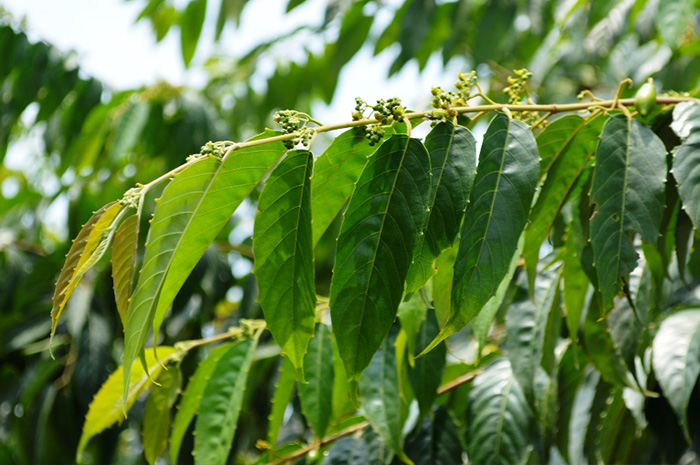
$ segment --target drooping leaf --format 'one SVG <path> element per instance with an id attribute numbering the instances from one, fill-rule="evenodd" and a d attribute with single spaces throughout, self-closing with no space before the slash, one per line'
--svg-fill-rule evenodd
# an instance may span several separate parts
<path id="1" fill-rule="evenodd" d="M 409 435 L 405 447 L 407 455 L 417 464 L 445 465 L 451 465 L 462 463 L 462 446 L 460 442 L 460 433 L 458 428 L 447 409 L 441 406 L 436 406 L 433 416 L 425 419 L 418 433 Z"/>
<path id="2" fill-rule="evenodd" d="M 117 308 L 122 324 L 123 328 L 126 328 L 128 300 L 131 295 L 136 267 L 139 227 L 139 218 L 137 214 L 134 214 L 125 219 L 118 228 L 114 236 L 112 258 L 112 272 L 115 297 Z"/>
<path id="3" fill-rule="evenodd" d="M 334 372 L 333 395 L 332 402 L 333 418 L 339 418 L 350 412 L 355 410 L 355 407 L 350 399 L 348 385 L 347 377 L 334 334 L 332 334 L 333 342 L 333 358 Z"/>
<path id="4" fill-rule="evenodd" d="M 304 361 L 304 368 L 307 383 L 300 383 L 298 388 L 302 411 L 307 421 L 319 439 L 323 439 L 327 427 L 332 417 L 332 405 L 334 372 L 333 367 L 333 342 L 328 326 L 320 323 L 316 325 L 314 338 L 309 342 L 309 348 Z"/>
<path id="5" fill-rule="evenodd" d="M 656 16 L 656 24 L 665 42 L 674 47 L 680 45 L 681 38 L 687 27 L 689 22 L 693 16 L 694 3 L 693 0 L 664 0 L 658 2 L 658 8 Z"/>
<path id="6" fill-rule="evenodd" d="M 499 114 L 492 121 L 485 135 L 479 158 L 479 165 L 462 227 L 459 249 L 454 269 L 451 303 L 451 316 L 433 345 L 465 326 L 484 306 L 495 293 L 508 271 L 520 237 L 527 220 L 538 177 L 539 159 L 535 140 L 529 127 L 522 122 L 509 119 L 505 114 Z"/>
<path id="7" fill-rule="evenodd" d="M 630 232 L 636 230 L 647 243 L 656 243 L 659 233 L 659 226 L 663 211 L 663 196 L 666 170 L 665 149 L 662 141 L 646 125 L 622 115 L 612 117 L 606 122 L 597 151 L 590 199 L 597 207 L 591 221 L 591 240 L 596 268 L 605 312 L 613 306 L 613 299 L 619 292 L 621 279 L 637 266 L 637 254 L 630 239 Z"/>
<path id="8" fill-rule="evenodd" d="M 476 379 L 469 394 L 468 414 L 467 450 L 470 462 L 474 464 L 507 464 L 524 463 L 532 446 L 531 431 L 533 424 L 533 417 L 521 389 L 512 373 L 510 362 L 505 358 L 501 358 L 487 367 Z"/>
<path id="9" fill-rule="evenodd" d="M 530 215 L 530 222 L 525 231 L 525 243 L 523 251 L 530 289 L 534 289 L 534 283 L 541 246 L 548 234 L 559 212 L 572 193 L 580 177 L 589 164 L 595 150 L 603 123 L 603 118 L 598 118 L 588 121 L 577 115 L 569 115 L 556 120 L 545 129 L 537 138 L 539 152 L 542 158 L 540 173 L 546 173 L 546 178 Z"/>
<path id="10" fill-rule="evenodd" d="M 187 430 L 192 420 L 199 410 L 200 403 L 206 387 L 220 359 L 227 353 L 232 344 L 223 344 L 213 349 L 209 354 L 205 360 L 200 363 L 195 372 L 190 379 L 178 405 L 177 412 L 172 425 L 169 450 L 173 462 L 177 462 L 182 441 Z"/>
<path id="11" fill-rule="evenodd" d="M 452 245 L 459 230 L 471 189 L 476 167 L 476 141 L 468 129 L 448 123 L 440 123 L 425 138 L 425 145 L 430 157 L 430 190 L 428 196 L 426 224 L 416 246 L 411 266 L 408 271 L 406 293 L 412 294 L 422 287 L 435 272 L 433 262 L 441 252 Z"/>
<path id="12" fill-rule="evenodd" d="M 146 353 L 146 362 L 149 368 L 147 374 L 139 363 L 134 363 L 132 370 L 132 379 L 125 396 L 123 396 L 123 367 L 119 367 L 109 377 L 102 386 L 91 402 L 85 421 L 75 459 L 80 462 L 84 448 L 92 437 L 124 419 L 124 411 L 128 411 L 136 400 L 140 393 L 149 387 L 149 378 L 157 378 L 162 369 L 161 365 L 156 362 L 153 352 Z M 175 351 L 172 347 L 163 346 L 156 349 L 160 360 L 165 363 Z"/>
<path id="13" fill-rule="evenodd" d="M 589 280 L 582 267 L 578 251 L 583 249 L 583 239 L 580 225 L 577 221 L 577 217 L 574 218 L 567 228 L 567 236 L 565 244 L 564 259 L 562 275 L 563 279 L 564 298 L 566 322 L 570 337 L 573 341 L 577 340 L 579 327 L 582 313 L 585 305 L 589 287 Z"/>
<path id="14" fill-rule="evenodd" d="M 384 341 L 380 350 L 375 353 L 368 367 L 362 375 L 359 385 L 359 393 L 364 413 L 370 423 L 379 434 L 391 447 L 396 454 L 406 463 L 413 464 L 403 451 L 402 442 L 402 422 L 400 413 L 402 400 L 399 391 L 399 384 L 396 360 L 396 353 L 393 343 L 394 337 L 387 337 Z"/>
<path id="15" fill-rule="evenodd" d="M 179 392 L 181 381 L 181 374 L 178 367 L 172 366 L 160 374 L 157 379 L 157 384 L 152 387 L 145 405 L 142 431 L 144 454 L 149 464 L 154 465 L 157 459 L 166 448 L 171 417 L 171 410 Z"/>
<path id="16" fill-rule="evenodd" d="M 568 447 L 568 453 L 569 463 L 582 463 L 585 461 L 584 448 L 586 436 L 591 419 L 591 412 L 593 403 L 600 377 L 599 373 L 591 367 L 586 372 L 580 386 L 576 392 L 570 416 Z"/>
<path id="17" fill-rule="evenodd" d="M 309 342 L 314 333 L 316 295 L 315 290 L 311 218 L 310 191 L 313 156 L 309 150 L 297 150 L 288 153 L 270 175 L 260 196 L 254 227 L 253 251 L 255 256 L 255 273 L 259 289 L 259 300 L 266 319 L 267 326 L 277 342 L 296 367 L 299 378 L 303 381 L 304 356 Z"/>
<path id="18" fill-rule="evenodd" d="M 420 142 L 403 135 L 395 135 L 385 142 L 369 160 L 358 182 L 345 214 L 338 241 L 335 265 L 330 292 L 330 307 L 334 331 L 350 384 L 352 396 L 356 395 L 357 382 L 362 371 L 369 363 L 393 323 L 403 292 L 403 285 L 420 229 L 423 223 L 429 183 L 428 176 L 428 155 Z"/>
<path id="19" fill-rule="evenodd" d="M 430 352 L 415 360 L 413 366 L 408 366 L 408 378 L 419 406 L 421 417 L 428 416 L 433 406 L 442 377 L 442 373 L 445 365 L 446 345 L 444 341 Z M 416 348 L 416 353 L 422 352 L 438 334 L 440 329 L 434 311 L 428 311 L 417 335 Z"/>
<path id="20" fill-rule="evenodd" d="M 428 307 L 423 296 L 419 294 L 415 294 L 407 301 L 402 302 L 399 306 L 397 315 L 403 329 L 406 334 L 409 364 L 413 365 L 416 353 L 416 339 L 428 311 Z"/>
<path id="21" fill-rule="evenodd" d="M 697 188 L 700 183 L 700 105 L 693 102 L 685 102 L 676 106 L 673 111 L 674 119 L 672 127 L 678 136 L 682 138 L 682 144 L 676 147 L 673 152 L 673 163 L 672 172 L 678 183 L 678 191 L 682 201 L 682 208 L 687 213 L 696 229 L 700 229 L 700 192 Z"/>
<path id="22" fill-rule="evenodd" d="M 275 388 L 275 392 L 271 401 L 272 405 L 271 411 L 268 418 L 269 422 L 268 428 L 267 439 L 268 444 L 274 447 L 276 444 L 278 435 L 283 423 L 285 412 L 293 394 L 296 381 L 296 371 L 294 366 L 287 357 L 282 357 L 279 372 L 279 376 Z"/>
<path id="23" fill-rule="evenodd" d="M 199 160 L 175 176 L 165 189 L 155 210 L 149 233 L 144 259 L 139 278 L 128 308 L 123 360 L 133 360 L 142 352 L 149 328 L 153 323 L 155 339 L 168 309 L 189 274 L 236 209 L 285 151 L 284 145 L 279 142 L 244 148 L 230 153 L 221 162 L 212 157 Z M 278 134 L 269 130 L 252 140 L 273 136 Z M 129 376 L 128 369 L 125 374 L 127 381 Z"/>
<path id="24" fill-rule="evenodd" d="M 124 207 L 116 201 L 108 204 L 96 211 L 83 227 L 74 241 L 66 257 L 66 261 L 57 281 L 53 299 L 51 314 L 52 323 L 51 328 L 51 342 L 52 342 L 60 316 L 70 296 L 88 269 L 94 265 L 104 253 L 108 245 L 107 241 L 113 231 L 113 222 Z"/>
<path id="25" fill-rule="evenodd" d="M 232 444 L 242 403 L 249 370 L 257 344 L 257 338 L 234 343 L 219 360 L 205 389 L 200 404 L 200 409 L 195 424 L 194 458 L 196 464 L 202 464 L 225 463 Z"/>
<path id="26" fill-rule="evenodd" d="M 357 181 L 368 158 L 377 150 L 378 146 L 370 146 L 362 128 L 353 128 L 337 136 L 321 156 L 316 160 L 311 188 L 311 207 L 313 214 L 313 244 L 315 245 L 350 197 Z"/>
<path id="27" fill-rule="evenodd" d="M 190 0 L 185 9 L 180 16 L 179 20 L 181 44 L 181 51 L 183 60 L 185 67 L 188 67 L 194 55 L 202 29 L 206 14 L 207 0 Z"/>
<path id="28" fill-rule="evenodd" d="M 677 312 L 665 318 L 662 322 L 653 342 L 653 353 L 652 362 L 656 376 L 666 398 L 677 415 L 687 441 L 691 443 L 687 412 L 690 399 L 694 387 L 700 374 L 700 309 L 690 309 Z"/>
<path id="29" fill-rule="evenodd" d="M 126 108 L 118 121 L 118 125 L 115 130 L 110 149 L 110 158 L 115 159 L 123 156 L 133 149 L 133 148 L 138 141 L 142 131 L 147 122 L 150 111 L 150 106 L 147 102 L 134 101 L 126 103 Z"/>

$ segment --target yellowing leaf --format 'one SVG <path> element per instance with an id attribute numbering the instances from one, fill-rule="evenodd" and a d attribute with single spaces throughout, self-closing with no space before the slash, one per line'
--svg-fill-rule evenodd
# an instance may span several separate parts
<path id="1" fill-rule="evenodd" d="M 124 328 L 126 327 L 126 321 L 128 302 L 130 296 L 133 289 L 133 285 L 136 263 L 139 229 L 139 218 L 137 213 L 128 217 L 118 228 L 115 234 L 113 246 L 112 261 L 112 267 L 113 283 L 116 303 L 118 312 Z"/>

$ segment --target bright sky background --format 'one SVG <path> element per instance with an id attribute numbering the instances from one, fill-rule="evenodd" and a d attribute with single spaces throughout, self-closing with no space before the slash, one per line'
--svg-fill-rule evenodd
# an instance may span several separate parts
<path id="1" fill-rule="evenodd" d="M 104 0 L 3 0 L 3 5 L 17 18 L 26 17 L 31 39 L 44 39 L 65 51 L 77 50 L 82 70 L 117 89 L 138 87 L 164 79 L 174 84 L 186 84 L 196 88 L 204 82 L 205 76 L 198 66 L 216 50 L 213 41 L 213 30 L 204 30 L 193 64 L 189 70 L 184 69 L 181 58 L 178 33 L 170 33 L 162 43 L 156 44 L 148 22 L 135 23 L 144 1 Z M 408 64 L 402 72 L 390 79 L 386 79 L 386 71 L 398 50 L 390 49 L 373 59 L 370 50 L 364 50 L 346 67 L 339 82 L 334 103 L 330 108 L 318 104 L 314 109 L 314 116 L 325 122 L 339 122 L 348 120 L 357 95 L 369 101 L 396 96 L 402 97 L 408 106 L 419 109 L 429 103 L 429 90 L 434 85 L 450 86 L 458 70 L 445 70 L 436 56 L 420 76 L 415 63 Z M 241 55 L 258 43 L 311 20 L 322 20 L 324 0 L 310 0 L 285 17 L 284 11 L 288 0 L 252 0 L 244 8 L 240 29 L 234 30 L 229 27 L 219 47 L 224 54 Z M 219 1 L 209 1 L 208 18 L 215 19 Z M 380 16 L 376 21 L 380 31 L 390 18 Z M 424 89 L 419 94 L 416 89 Z"/>

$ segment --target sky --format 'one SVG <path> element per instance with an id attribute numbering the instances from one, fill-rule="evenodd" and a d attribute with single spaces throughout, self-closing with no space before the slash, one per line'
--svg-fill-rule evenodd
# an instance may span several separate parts
<path id="1" fill-rule="evenodd" d="M 135 21 L 144 4 L 144 0 L 3 0 L 1 4 L 17 18 L 25 17 L 31 39 L 44 39 L 65 51 L 76 50 L 81 68 L 86 74 L 96 77 L 116 89 L 134 88 L 163 79 L 177 85 L 201 86 L 206 78 L 200 66 L 217 49 L 213 42 L 213 29 L 204 29 L 192 66 L 186 71 L 181 60 L 178 32 L 170 33 L 162 43 L 156 44 L 149 23 Z M 329 106 L 319 104 L 314 107 L 314 116 L 325 122 L 340 122 L 349 119 L 357 95 L 368 101 L 399 96 L 412 108 L 424 107 L 429 101 L 429 89 L 435 85 L 450 86 L 458 70 L 445 70 L 436 56 L 420 74 L 415 63 L 411 63 L 391 79 L 386 79 L 386 72 L 398 50 L 390 49 L 373 58 L 370 50 L 365 49 L 347 66 L 340 78 L 334 102 Z M 304 23 L 321 22 L 325 0 L 309 0 L 289 15 L 284 15 L 287 0 L 252 0 L 244 8 L 239 30 L 228 27 L 221 43 L 226 44 L 225 54 L 242 55 L 258 43 Z M 209 1 L 208 24 L 213 24 L 217 13 L 218 1 Z M 379 30 L 391 17 L 378 17 Z M 424 89 L 420 97 L 416 97 L 416 89 Z"/>

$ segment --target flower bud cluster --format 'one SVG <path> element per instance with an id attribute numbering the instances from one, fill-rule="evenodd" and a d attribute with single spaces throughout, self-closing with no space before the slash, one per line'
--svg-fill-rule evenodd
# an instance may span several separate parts
<path id="1" fill-rule="evenodd" d="M 401 99 L 394 97 L 386 100 L 382 99 L 378 100 L 375 105 L 370 105 L 358 96 L 355 100 L 356 104 L 354 112 L 352 114 L 353 121 L 359 121 L 365 118 L 365 113 L 370 109 L 373 118 L 377 120 L 377 124 L 369 124 L 365 126 L 365 134 L 371 146 L 375 145 L 381 141 L 385 134 L 385 127 L 402 120 L 406 112 L 406 108 L 401 103 Z"/>
<path id="2" fill-rule="evenodd" d="M 472 88 L 477 85 L 478 82 L 475 70 L 468 73 L 458 73 L 458 81 L 454 84 L 455 90 L 446 91 L 438 86 L 431 88 L 432 97 L 431 106 L 437 110 L 434 114 L 428 116 L 434 121 L 430 124 L 434 126 L 437 122 L 451 120 L 457 116 L 457 112 L 453 108 L 467 106 L 471 95 Z"/>
<path id="3" fill-rule="evenodd" d="M 294 110 L 282 110 L 275 113 L 273 120 L 282 126 L 284 134 L 295 134 L 295 137 L 284 141 L 284 144 L 287 149 L 291 149 L 295 146 L 300 144 L 307 147 L 316 131 L 306 126 L 309 121 L 308 115 Z"/>

